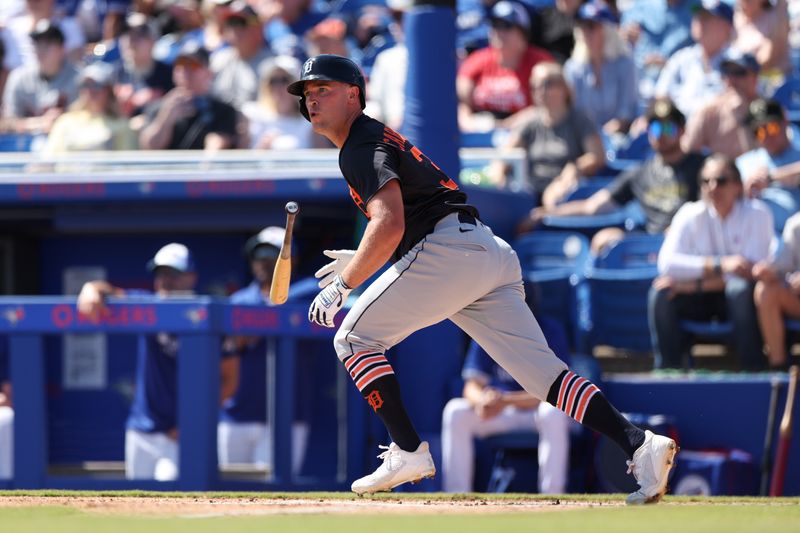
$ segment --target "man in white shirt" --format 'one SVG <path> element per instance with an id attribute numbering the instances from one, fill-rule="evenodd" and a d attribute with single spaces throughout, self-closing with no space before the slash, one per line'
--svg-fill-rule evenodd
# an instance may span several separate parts
<path id="1" fill-rule="evenodd" d="M 762 343 L 753 298 L 753 266 L 768 257 L 773 236 L 773 222 L 770 210 L 761 201 L 744 198 L 741 176 L 733 161 L 716 153 L 705 161 L 700 174 L 701 200 L 685 204 L 675 215 L 658 257 L 659 276 L 655 279 L 649 297 L 648 312 L 656 368 L 679 368 L 688 366 L 690 336 L 680 328 L 680 321 L 685 319 L 706 321 L 715 318 L 732 321 L 733 325 L 732 343 L 735 347 L 742 370 L 757 370 L 764 366 Z"/>

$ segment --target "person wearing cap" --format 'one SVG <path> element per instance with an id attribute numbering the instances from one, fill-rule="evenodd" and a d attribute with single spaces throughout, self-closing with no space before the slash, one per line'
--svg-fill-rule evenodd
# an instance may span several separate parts
<path id="1" fill-rule="evenodd" d="M 47 134 L 52 127 L 53 123 L 77 97 L 79 72 L 75 66 L 67 60 L 63 33 L 58 26 L 47 20 L 39 21 L 31 34 L 35 47 L 37 62 L 31 65 L 25 65 L 11 71 L 4 89 L 3 104 L 3 118 L 7 121 L 13 118 L 13 128 L 17 133 Z"/>
<path id="2" fill-rule="evenodd" d="M 132 150 L 137 149 L 137 139 L 129 124 L 128 119 L 121 114 L 114 92 L 113 66 L 105 63 L 98 62 L 87 66 L 81 72 L 79 85 L 80 90 L 78 99 L 70 106 L 67 112 L 58 117 L 54 123 L 42 152 L 47 155 L 53 155 L 79 151 Z"/>
<path id="3" fill-rule="evenodd" d="M 750 103 L 759 97 L 758 88 L 758 75 L 760 68 L 754 56 L 730 49 L 725 55 L 720 67 L 726 90 L 698 109 L 688 121 L 685 135 L 683 139 L 685 151 L 704 151 L 724 154 L 729 157 L 735 158 L 755 147 L 754 140 L 744 123 Z"/>
<path id="4" fill-rule="evenodd" d="M 121 60 L 116 66 L 114 90 L 120 104 L 122 113 L 126 116 L 131 117 L 142 114 L 147 106 L 160 98 L 174 87 L 172 67 L 153 57 L 153 48 L 159 36 L 159 31 L 154 20 L 143 14 L 134 12 L 127 15 L 119 40 Z"/>
<path id="5" fill-rule="evenodd" d="M 163 34 L 155 43 L 152 55 L 157 59 L 172 66 L 183 48 L 191 43 L 206 48 L 203 25 L 204 21 L 199 0 L 155 0 L 157 6 L 160 11 L 159 21 Z"/>
<path id="6" fill-rule="evenodd" d="M 605 152 L 599 130 L 591 119 L 584 112 L 573 105 L 570 89 L 566 82 L 561 65 L 554 62 L 541 62 L 533 68 L 530 81 L 530 88 L 534 101 L 534 106 L 529 116 L 509 135 L 504 148 L 522 148 L 526 151 L 527 173 L 527 185 L 536 197 L 536 204 L 552 207 L 577 186 L 580 178 L 590 178 L 606 165 Z M 489 172 L 495 183 L 504 185 L 511 166 L 502 161 L 492 162 Z"/>
<path id="7" fill-rule="evenodd" d="M 724 54 L 730 45 L 733 34 L 733 10 L 730 5 L 721 0 L 703 0 L 694 2 L 691 26 L 691 35 L 695 44 L 678 50 L 667 61 L 658 78 L 654 92 L 654 97 L 669 97 L 689 120 L 697 109 L 725 89 L 719 70 Z"/>
<path id="8" fill-rule="evenodd" d="M 553 61 L 549 52 L 528 44 L 531 22 L 528 10 L 520 3 L 510 0 L 501 0 L 494 5 L 491 12 L 490 46 L 474 52 L 468 56 L 458 69 L 456 85 L 459 102 L 459 126 L 462 131 L 486 131 L 505 124 L 509 126 L 514 123 L 514 115 L 531 106 L 532 102 L 528 84 L 533 67 L 543 61 Z"/>
<path id="9" fill-rule="evenodd" d="M 252 7 L 242 0 L 238 0 L 229 5 L 223 23 L 223 35 L 230 46 L 218 50 L 211 57 L 211 70 L 214 75 L 212 90 L 214 95 L 238 108 L 246 102 L 252 102 L 257 99 L 259 88 L 259 66 L 274 55 L 264 38 L 261 21 Z"/>
<path id="10" fill-rule="evenodd" d="M 218 427 L 218 458 L 221 466 L 233 464 L 253 464 L 260 468 L 267 468 L 273 464 L 272 437 L 267 418 L 269 398 L 267 391 L 267 354 L 276 350 L 275 339 L 260 337 L 228 337 L 223 344 L 223 351 L 239 360 L 239 380 L 235 393 L 223 402 Z M 271 305 L 270 290 L 274 268 L 283 242 L 285 231 L 282 227 L 270 226 L 248 239 L 244 247 L 253 277 L 250 284 L 231 295 L 229 303 L 239 305 Z M 295 409 L 296 418 L 292 427 L 292 473 L 298 473 L 304 457 L 308 438 L 308 413 L 304 412 L 307 403 L 298 393 Z M 296 373 L 298 392 L 303 390 L 302 382 L 307 376 L 301 371 Z M 289 299 L 296 301 L 298 297 L 297 284 L 290 287 Z M 307 363 L 303 353 L 298 353 L 298 361 L 300 365 Z"/>
<path id="11" fill-rule="evenodd" d="M 797 145 L 797 130 L 788 122 L 784 109 L 776 100 L 759 98 L 750 103 L 745 123 L 755 140 L 757 147 L 737 158 L 736 163 L 743 177 L 748 196 L 768 196 L 771 201 L 778 203 L 788 214 L 800 211 L 800 149 Z"/>
<path id="12" fill-rule="evenodd" d="M 740 370 L 757 371 L 764 366 L 762 342 L 753 298 L 756 272 L 754 266 L 768 258 L 774 234 L 772 213 L 762 202 L 746 198 L 740 175 L 734 161 L 722 154 L 713 154 L 704 161 L 699 177 L 701 200 L 684 204 L 675 215 L 658 255 L 658 275 L 653 282 L 648 299 L 648 315 L 656 368 L 690 368 L 690 335 L 680 325 L 681 320 L 711 321 L 716 320 L 730 321 L 734 325 L 729 344 L 735 348 Z"/>
<path id="13" fill-rule="evenodd" d="M 155 479 L 160 481 L 175 480 L 178 474 L 177 365 L 179 342 L 175 335 L 164 332 L 139 336 L 138 342 L 135 393 L 126 425 L 125 446 L 125 468 L 127 479 Z M 154 295 L 160 298 L 193 295 L 198 279 L 194 261 L 190 250 L 181 243 L 169 243 L 158 250 L 147 264 L 147 269 L 153 276 L 153 291 L 123 289 L 104 280 L 90 281 L 84 284 L 77 299 L 78 312 L 90 320 L 98 320 L 104 311 L 106 298 L 111 297 L 119 298 Z M 220 371 L 221 375 L 220 402 L 230 397 L 236 388 L 238 379 L 238 359 L 223 356 Z"/>
<path id="14" fill-rule="evenodd" d="M 146 111 L 146 122 L 139 135 L 140 148 L 153 150 L 176 149 L 189 149 L 213 151 L 236 147 L 238 139 L 237 119 L 239 115 L 234 107 L 211 94 L 213 75 L 209 67 L 209 53 L 196 42 L 190 42 L 184 45 L 176 59 L 173 68 L 173 80 L 176 86 L 160 100 L 153 103 Z"/>
<path id="15" fill-rule="evenodd" d="M 534 208 L 522 225 L 523 230 L 532 230 L 545 216 L 590 216 L 618 209 L 631 201 L 638 201 L 645 214 L 645 231 L 650 234 L 663 234 L 669 226 L 674 215 L 683 204 L 698 200 L 698 174 L 705 158 L 701 154 L 684 152 L 680 141 L 685 129 L 685 117 L 669 99 L 657 99 L 651 105 L 646 115 L 648 122 L 648 140 L 654 152 L 640 165 L 624 172 L 606 187 L 586 199 L 562 203 L 551 208 L 541 207 Z M 597 254 L 612 243 L 625 237 L 621 228 L 604 228 L 594 235 L 591 244 L 592 251 Z"/>
<path id="16" fill-rule="evenodd" d="M 789 74 L 792 68 L 789 43 L 790 19 L 786 0 L 737 0 L 734 18 L 734 26 L 736 35 L 733 46 L 737 49 L 754 55 L 762 68 L 762 72 L 775 72 L 779 74 Z"/>
<path id="17" fill-rule="evenodd" d="M 60 17 L 56 0 L 28 0 L 24 4 L 25 8 L 23 12 L 7 21 L 6 27 L 8 31 L 10 39 L 14 44 L 10 47 L 14 52 L 9 65 L 12 69 L 22 65 L 27 66 L 34 66 L 38 60 L 34 34 L 38 32 L 37 27 L 44 21 L 48 21 L 53 25 L 58 27 L 62 37 L 62 44 L 69 61 L 76 64 L 83 58 L 83 49 L 86 43 L 86 37 L 80 24 L 75 17 Z"/>
<path id="18" fill-rule="evenodd" d="M 575 43 L 574 35 L 575 19 L 578 10 L 582 4 L 584 0 L 555 0 L 554 5 L 538 8 L 533 24 L 532 37 L 532 43 L 550 52 L 558 63 L 563 65 L 571 56 Z"/>
<path id="19" fill-rule="evenodd" d="M 565 78 L 572 89 L 575 106 L 584 111 L 606 135 L 625 134 L 638 112 L 638 92 L 636 68 L 624 42 L 618 34 L 616 17 L 603 2 L 595 0 L 581 6 L 576 15 L 575 47 L 571 56 L 564 66 Z"/>
<path id="20" fill-rule="evenodd" d="M 247 120 L 249 128 L 249 147 L 256 149 L 275 149 L 280 150 L 314 148 L 317 137 L 313 133 L 310 123 L 302 116 L 295 100 L 286 90 L 287 86 L 296 80 L 301 66 L 298 60 L 290 56 L 277 56 L 264 62 L 259 68 L 259 96 L 257 101 L 243 103 L 241 112 Z"/>

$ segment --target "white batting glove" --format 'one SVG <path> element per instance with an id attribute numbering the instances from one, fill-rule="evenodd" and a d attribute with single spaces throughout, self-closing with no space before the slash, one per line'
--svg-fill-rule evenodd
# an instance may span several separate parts
<path id="1" fill-rule="evenodd" d="M 342 273 L 345 268 L 356 254 L 355 250 L 325 250 L 322 254 L 335 260 L 320 268 L 315 274 L 315 278 L 323 278 L 318 282 L 319 288 L 324 288 L 331 284 L 336 276 Z"/>
<path id="2" fill-rule="evenodd" d="M 319 293 L 311 304 L 308 317 L 311 322 L 330 328 L 334 328 L 334 317 L 342 307 L 352 289 L 345 284 L 341 276 L 337 274 L 334 278 L 332 282 Z"/>

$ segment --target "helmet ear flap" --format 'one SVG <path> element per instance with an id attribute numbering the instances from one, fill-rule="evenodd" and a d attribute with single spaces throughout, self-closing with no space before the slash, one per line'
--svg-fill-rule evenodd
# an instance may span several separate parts
<path id="1" fill-rule="evenodd" d="M 302 115 L 306 120 L 310 122 L 310 118 L 307 107 L 306 103 L 306 99 L 304 95 L 300 99 L 298 104 L 299 106 L 300 111 Z"/>

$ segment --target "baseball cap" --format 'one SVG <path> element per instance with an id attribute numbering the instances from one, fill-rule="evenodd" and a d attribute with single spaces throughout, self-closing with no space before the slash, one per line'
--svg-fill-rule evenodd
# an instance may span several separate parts
<path id="1" fill-rule="evenodd" d="M 686 119 L 682 112 L 677 108 L 672 100 L 668 98 L 658 98 L 653 101 L 647 111 L 646 115 L 647 121 L 660 120 L 670 121 L 684 127 Z"/>
<path id="2" fill-rule="evenodd" d="M 111 86 L 114 81 L 114 69 L 110 64 L 102 62 L 95 62 L 84 67 L 80 73 L 79 82 L 81 86 L 90 81 L 102 86 Z"/>
<path id="3" fill-rule="evenodd" d="M 182 272 L 193 272 L 195 268 L 194 262 L 191 254 L 189 250 L 185 245 L 178 243 L 171 243 L 162 247 L 148 263 L 147 266 L 148 270 L 152 272 L 159 267 L 169 267 Z"/>
<path id="4" fill-rule="evenodd" d="M 294 57 L 286 55 L 280 55 L 268 59 L 260 63 L 258 71 L 260 80 L 268 80 L 276 70 L 284 71 L 293 82 L 298 80 L 298 74 L 301 69 L 301 63 Z"/>
<path id="5" fill-rule="evenodd" d="M 731 70 L 744 69 L 756 73 L 760 72 L 760 65 L 754 56 L 749 53 L 743 53 L 730 47 L 723 56 L 720 65 L 720 69 L 723 74 Z"/>
<path id="6" fill-rule="evenodd" d="M 175 59 L 176 66 L 180 61 L 191 62 L 207 66 L 209 65 L 209 53 L 200 42 L 191 40 L 182 45 Z"/>
<path id="7" fill-rule="evenodd" d="M 723 19 L 732 25 L 734 17 L 734 12 L 731 5 L 721 0 L 701 0 L 703 1 L 696 2 L 692 8 L 692 13 L 697 14 L 701 12 L 706 12 L 710 14 Z"/>
<path id="8" fill-rule="evenodd" d="M 63 44 L 65 40 L 64 34 L 57 24 L 48 19 L 42 19 L 37 22 L 30 34 L 31 39 L 35 41 L 43 40 L 50 41 L 54 41 Z"/>
<path id="9" fill-rule="evenodd" d="M 746 124 L 752 128 L 770 122 L 781 122 L 785 120 L 785 114 L 782 106 L 778 101 L 771 99 L 758 98 L 752 101 L 748 107 L 748 112 L 746 116 Z"/>
<path id="10" fill-rule="evenodd" d="M 577 22 L 583 21 L 604 22 L 615 24 L 619 22 L 617 18 L 608 7 L 605 2 L 597 1 L 593 1 L 584 4 L 579 8 L 575 16 Z"/>
<path id="11" fill-rule="evenodd" d="M 507 0 L 501 0 L 493 6 L 489 17 L 491 21 L 503 21 L 508 23 L 521 29 L 525 32 L 529 32 L 531 24 L 529 13 L 525 7 L 520 3 Z"/>
<path id="12" fill-rule="evenodd" d="M 278 257 L 285 235 L 285 229 L 277 226 L 271 226 L 263 229 L 256 235 L 247 240 L 245 247 L 245 252 L 249 259 L 273 259 Z"/>
<path id="13" fill-rule="evenodd" d="M 235 19 L 244 23 L 244 25 L 256 25 L 260 26 L 261 22 L 255 10 L 248 4 L 242 0 L 236 0 L 228 6 L 228 10 L 224 17 L 224 23 L 228 23 Z"/>

